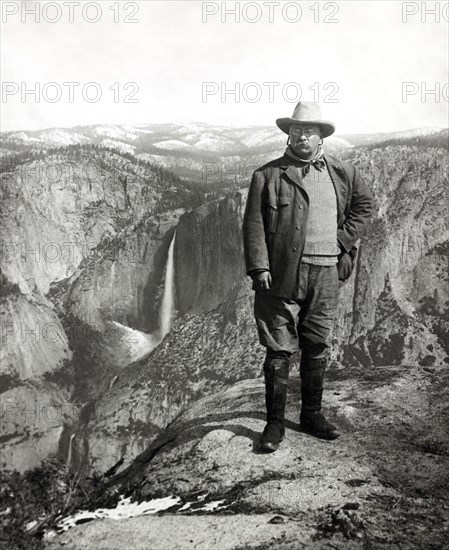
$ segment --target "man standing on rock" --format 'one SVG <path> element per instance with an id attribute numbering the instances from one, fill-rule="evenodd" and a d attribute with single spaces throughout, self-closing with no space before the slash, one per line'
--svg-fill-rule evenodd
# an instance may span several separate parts
<path id="1" fill-rule="evenodd" d="M 353 270 L 357 251 L 355 244 L 367 226 L 373 211 L 373 196 L 361 177 L 358 168 L 324 153 L 322 147 L 323 139 L 334 133 L 335 124 L 322 119 L 319 106 L 312 102 L 298 102 L 291 118 L 276 119 L 277 126 L 290 137 L 284 155 L 256 170 L 253 174 L 244 217 L 243 230 L 247 274 L 252 277 L 255 294 L 254 310 L 260 343 L 267 348 L 264 369 L 267 422 L 260 440 L 260 450 L 267 452 L 276 451 L 285 434 L 284 418 L 289 370 L 289 358 L 299 347 L 301 351 L 300 373 L 301 381 L 301 406 L 300 423 L 303 431 L 322 439 L 335 439 L 339 434 L 336 427 L 329 423 L 321 412 L 324 373 L 327 366 L 331 333 L 336 311 L 340 284 L 349 278 Z"/>

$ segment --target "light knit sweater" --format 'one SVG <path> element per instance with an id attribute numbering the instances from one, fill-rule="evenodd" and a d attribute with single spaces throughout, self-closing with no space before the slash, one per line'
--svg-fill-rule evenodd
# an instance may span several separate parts
<path id="1" fill-rule="evenodd" d="M 303 177 L 301 173 L 301 168 L 297 168 L 304 187 L 309 197 L 309 212 L 304 250 L 301 262 L 318 265 L 334 265 L 338 260 L 337 256 L 341 252 L 337 242 L 337 201 L 334 187 L 328 171 L 326 167 L 320 171 L 311 166 L 309 173 Z"/>

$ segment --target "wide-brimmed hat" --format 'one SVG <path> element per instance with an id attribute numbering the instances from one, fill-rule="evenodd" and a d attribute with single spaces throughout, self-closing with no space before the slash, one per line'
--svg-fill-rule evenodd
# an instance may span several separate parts
<path id="1" fill-rule="evenodd" d="M 313 124 L 319 125 L 322 130 L 322 137 L 324 138 L 332 135 L 335 131 L 335 126 L 332 122 L 321 119 L 321 111 L 319 105 L 313 102 L 300 101 L 296 104 L 292 117 L 277 118 L 276 123 L 277 125 L 284 133 L 289 134 L 289 128 L 292 123 Z"/>

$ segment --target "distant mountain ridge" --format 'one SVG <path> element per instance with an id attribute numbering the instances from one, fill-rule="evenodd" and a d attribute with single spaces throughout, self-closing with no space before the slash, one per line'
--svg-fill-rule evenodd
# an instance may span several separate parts
<path id="1" fill-rule="evenodd" d="M 111 125 L 101 124 L 68 128 L 54 128 L 32 131 L 7 132 L 0 135 L 0 158 L 9 158 L 20 152 L 45 150 L 52 148 L 91 144 L 116 150 L 120 153 L 132 155 L 137 159 L 155 164 L 171 171 L 184 180 L 221 184 L 234 183 L 240 186 L 243 181 L 248 179 L 255 168 L 283 154 L 286 146 L 286 136 L 275 127 L 255 126 L 234 127 L 201 123 L 191 123 L 183 124 L 168 123 L 164 124 Z M 420 128 L 411 130 L 390 133 L 341 135 L 331 136 L 325 140 L 325 149 L 329 154 L 338 155 L 351 151 L 354 147 L 369 146 L 395 140 L 421 139 L 431 137 L 437 141 L 444 138 L 444 130 L 437 128 Z"/>
<path id="2" fill-rule="evenodd" d="M 151 143 L 155 144 L 167 140 L 177 140 L 186 145 L 195 146 L 199 151 L 203 148 L 207 150 L 210 145 L 208 141 L 203 139 L 205 134 L 217 141 L 217 149 L 223 149 L 225 144 L 251 147 L 269 142 L 274 143 L 284 140 L 284 135 L 274 126 L 246 126 L 238 127 L 200 123 L 177 124 L 173 123 L 149 123 L 132 125 L 128 124 L 116 125 L 98 124 L 86 126 L 77 126 L 70 128 L 52 128 L 37 130 L 10 131 L 1 133 L 0 137 L 31 143 L 39 143 L 53 146 L 92 142 L 96 139 L 112 139 L 126 143 L 138 142 L 142 136 L 151 136 Z M 429 135 L 440 131 L 444 128 L 432 127 L 425 127 L 400 131 L 369 134 L 337 134 L 327 140 L 331 143 L 334 139 L 346 141 L 351 146 L 384 141 L 397 138 L 406 138 Z M 203 140 L 204 147 L 200 146 Z"/>
<path id="3" fill-rule="evenodd" d="M 100 145 L 107 145 L 113 141 L 118 149 L 123 148 L 136 155 L 153 152 L 162 154 L 173 151 L 195 153 L 241 154 L 245 150 L 260 148 L 269 150 L 275 147 L 283 147 L 287 137 L 275 127 L 256 126 L 236 127 L 211 125 L 203 123 L 181 124 L 169 123 L 165 124 L 75 126 L 71 128 L 52 128 L 40 130 L 1 133 L 2 149 L 8 151 L 8 144 L 24 145 L 40 147 L 54 147 L 74 144 L 93 143 Z M 336 135 L 326 139 L 326 144 L 331 150 L 382 142 L 387 140 L 431 135 L 440 132 L 442 128 L 429 127 L 389 133 Z"/>

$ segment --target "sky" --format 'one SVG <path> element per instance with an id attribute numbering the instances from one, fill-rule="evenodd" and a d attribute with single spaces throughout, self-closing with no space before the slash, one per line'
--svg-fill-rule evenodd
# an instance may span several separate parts
<path id="1" fill-rule="evenodd" d="M 205 122 L 222 126 L 274 125 L 277 117 L 291 116 L 297 100 L 319 101 L 323 117 L 336 123 L 336 134 L 386 132 L 425 127 L 447 127 L 449 123 L 449 30 L 447 2 L 405 2 L 398 0 L 316 2 L 248 2 L 144 1 L 12 2 L 2 1 L 1 32 L 1 131 L 26 130 L 96 124 L 140 124 L 160 122 Z"/>

